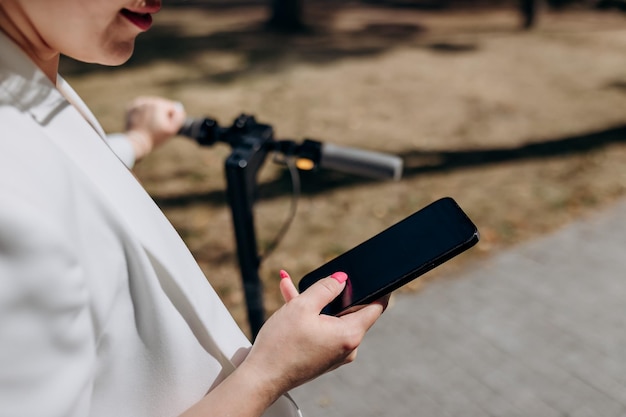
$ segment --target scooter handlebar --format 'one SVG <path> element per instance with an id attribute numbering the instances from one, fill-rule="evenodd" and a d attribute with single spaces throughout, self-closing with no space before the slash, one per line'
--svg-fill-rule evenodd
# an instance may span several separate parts
<path id="1" fill-rule="evenodd" d="M 335 145 L 328 143 L 322 143 L 319 167 L 370 178 L 399 180 L 402 176 L 403 162 L 401 158 L 393 155 L 356 148 Z"/>
<path id="2" fill-rule="evenodd" d="M 402 177 L 403 162 L 400 157 L 384 153 L 326 143 L 306 139 L 303 146 L 297 147 L 301 152 L 296 151 L 294 155 L 310 159 L 318 167 L 364 177 L 387 180 L 389 179 L 398 180 Z M 229 130 L 220 127 L 215 120 L 208 118 L 188 118 L 178 133 L 194 139 L 201 145 L 210 146 L 217 142 L 224 141 L 228 143 L 229 136 L 224 134 Z M 237 126 L 237 120 L 233 126 Z M 254 121 L 253 119 L 244 119 Z"/>

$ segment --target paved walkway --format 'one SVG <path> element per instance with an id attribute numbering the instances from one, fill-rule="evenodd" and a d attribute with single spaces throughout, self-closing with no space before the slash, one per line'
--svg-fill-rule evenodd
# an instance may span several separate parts
<path id="1" fill-rule="evenodd" d="M 371 331 L 361 348 L 356 362 L 294 391 L 293 395 L 307 417 L 368 417 L 372 416 L 407 417 L 471 417 L 475 416 L 574 417 L 603 417 L 626 416 L 626 200 L 600 213 L 549 236 L 503 253 L 452 278 L 437 280 L 417 294 L 396 296 L 396 301 Z"/>

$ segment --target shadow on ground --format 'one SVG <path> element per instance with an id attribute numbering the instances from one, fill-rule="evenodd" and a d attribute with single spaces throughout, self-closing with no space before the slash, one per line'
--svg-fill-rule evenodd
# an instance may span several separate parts
<path id="1" fill-rule="evenodd" d="M 479 45 L 472 43 L 454 43 L 428 42 L 429 28 L 418 18 L 410 22 L 367 22 L 356 28 L 339 30 L 332 28 L 332 18 L 346 6 L 322 1 L 311 3 L 322 10 L 310 12 L 320 24 L 310 25 L 308 30 L 294 34 L 279 33 L 269 30 L 258 17 L 259 13 L 253 13 L 248 21 L 244 16 L 239 24 L 234 25 L 228 29 L 195 36 L 186 35 L 185 21 L 158 25 L 138 38 L 133 57 L 125 64 L 124 68 L 146 67 L 158 61 L 184 62 L 197 67 L 201 55 L 213 53 L 234 53 L 241 57 L 236 68 L 225 70 L 214 68 L 203 68 L 200 75 L 194 78 L 187 77 L 166 81 L 167 86 L 176 86 L 209 82 L 218 83 L 229 83 L 251 74 L 260 74 L 279 71 L 290 65 L 301 63 L 323 65 L 347 58 L 376 56 L 396 47 L 411 46 L 430 49 L 435 52 L 448 54 L 473 52 L 479 50 Z M 117 67 L 106 67 L 63 59 L 60 72 L 68 76 L 86 75 L 93 72 L 115 71 Z M 204 4 L 200 2 L 182 3 L 176 7 L 197 10 L 201 13 L 226 7 L 242 7 L 242 13 L 255 9 L 266 8 L 253 1 L 228 6 L 218 2 Z M 519 30 L 512 26 L 509 31 Z"/>

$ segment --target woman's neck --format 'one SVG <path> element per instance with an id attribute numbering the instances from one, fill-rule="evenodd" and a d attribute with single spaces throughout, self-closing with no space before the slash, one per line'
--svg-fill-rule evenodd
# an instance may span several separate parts
<path id="1" fill-rule="evenodd" d="M 33 61 L 50 80 L 55 86 L 57 81 L 57 77 L 60 58 L 60 54 L 49 47 L 44 40 L 30 23 L 26 15 L 12 2 L 4 2 L 0 1 L 0 30 L 15 42 Z"/>

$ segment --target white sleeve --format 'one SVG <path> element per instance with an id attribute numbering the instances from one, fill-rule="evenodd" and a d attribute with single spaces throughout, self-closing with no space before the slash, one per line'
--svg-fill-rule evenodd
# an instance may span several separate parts
<path id="1" fill-rule="evenodd" d="M 122 133 L 113 133 L 111 134 L 107 134 L 106 141 L 109 146 L 112 150 L 125 165 L 130 169 L 132 169 L 136 161 L 136 157 L 134 149 L 131 143 L 128 139 L 126 135 Z"/>
<path id="2" fill-rule="evenodd" d="M 44 207 L 36 207 L 23 200 L 0 195 L 0 415 L 28 417 L 86 417 L 88 413 L 95 371 L 95 339 L 89 304 L 89 295 L 80 263 L 77 259 L 79 242 L 70 242 L 71 231 L 64 230 L 47 215 Z"/>

